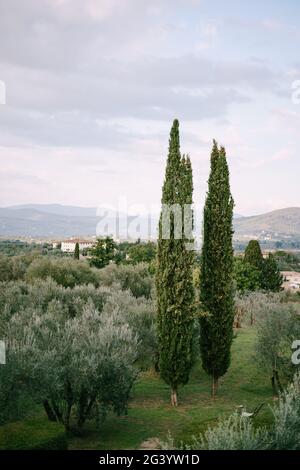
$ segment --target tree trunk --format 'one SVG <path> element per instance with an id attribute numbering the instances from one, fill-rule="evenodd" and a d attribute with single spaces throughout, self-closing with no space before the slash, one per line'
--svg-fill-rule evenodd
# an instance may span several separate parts
<path id="1" fill-rule="evenodd" d="M 52 401 L 52 408 L 54 411 L 57 418 L 57 421 L 61 423 L 63 423 L 63 416 L 60 410 L 59 411 L 59 407 L 54 403 L 56 402 Z"/>
<path id="2" fill-rule="evenodd" d="M 67 406 L 67 409 L 65 421 L 65 428 L 66 432 L 69 432 L 70 430 L 70 422 L 72 406 L 72 402 L 69 402 Z"/>
<path id="3" fill-rule="evenodd" d="M 57 419 L 55 414 L 51 407 L 51 406 L 48 400 L 44 400 L 43 403 L 44 408 L 48 418 L 50 421 L 55 422 L 57 421 Z"/>
<path id="4" fill-rule="evenodd" d="M 218 387 L 218 378 L 217 378 L 214 376 L 212 376 L 212 389 L 211 394 L 214 401 L 216 396 L 217 395 Z"/>
<path id="5" fill-rule="evenodd" d="M 273 397 L 277 397 L 278 395 L 278 390 L 276 384 L 275 376 L 275 372 L 273 369 L 273 376 L 271 377 L 271 381 L 273 393 Z"/>
<path id="6" fill-rule="evenodd" d="M 278 370 L 275 370 L 275 377 L 277 384 L 278 389 L 280 393 L 283 393 L 284 390 L 282 386 L 281 382 L 279 378 Z"/>
<path id="7" fill-rule="evenodd" d="M 171 394 L 171 402 L 172 406 L 176 406 L 178 405 L 177 394 L 177 389 L 172 389 Z"/>

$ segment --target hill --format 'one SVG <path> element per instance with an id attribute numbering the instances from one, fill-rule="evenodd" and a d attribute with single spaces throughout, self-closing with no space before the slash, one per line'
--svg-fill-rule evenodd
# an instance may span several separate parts
<path id="1" fill-rule="evenodd" d="M 97 226 L 101 220 L 101 216 L 97 216 L 97 209 L 92 207 L 83 207 L 52 204 L 30 204 L 0 208 L 0 237 L 43 237 L 48 238 L 95 235 Z M 300 207 L 278 210 L 257 216 L 245 217 L 235 214 L 234 221 L 235 239 L 242 239 L 255 237 L 262 238 L 270 237 L 272 239 L 300 238 Z M 130 223 L 136 217 L 128 217 L 129 226 L 135 234 L 134 238 L 148 238 L 148 216 L 138 217 L 140 228 L 135 230 L 135 225 Z M 127 238 L 127 219 L 125 214 L 120 214 L 118 221 L 119 238 Z M 109 226 L 109 233 L 116 234 L 116 218 L 114 212 L 110 212 L 106 222 Z M 196 233 L 201 235 L 201 218 L 202 212 L 198 209 L 196 213 Z M 151 234 L 154 239 L 158 222 L 158 216 L 151 216 Z M 98 227 L 102 234 L 102 229 Z"/>
<path id="2" fill-rule="evenodd" d="M 251 238 L 251 236 L 268 236 L 276 238 L 296 237 L 300 237 L 300 208 L 297 207 L 289 208 L 272 211 L 272 212 L 255 216 L 238 218 L 234 220 L 235 238 L 242 236 Z"/>

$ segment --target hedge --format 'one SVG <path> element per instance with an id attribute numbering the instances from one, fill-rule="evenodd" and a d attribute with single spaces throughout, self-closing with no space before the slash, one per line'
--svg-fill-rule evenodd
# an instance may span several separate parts
<path id="1" fill-rule="evenodd" d="M 40 418 L 38 419 L 34 419 L 6 424 L 0 427 L 0 450 L 22 450 L 63 450 L 67 449 L 67 439 L 64 427 L 59 424 Z"/>

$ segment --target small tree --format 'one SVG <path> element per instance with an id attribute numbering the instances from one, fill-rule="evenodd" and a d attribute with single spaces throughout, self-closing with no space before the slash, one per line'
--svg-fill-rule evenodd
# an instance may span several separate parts
<path id="1" fill-rule="evenodd" d="M 74 259 L 79 260 L 80 256 L 80 252 L 79 243 L 77 242 L 75 246 Z"/>
<path id="2" fill-rule="evenodd" d="M 260 246 L 259 242 L 256 240 L 251 240 L 246 248 L 244 258 L 245 262 L 247 262 L 257 269 L 261 272 L 262 270 L 263 261 L 263 257 Z"/>
<path id="3" fill-rule="evenodd" d="M 24 386 L 38 402 L 42 404 L 49 419 L 64 424 L 66 430 L 70 430 L 72 415 L 76 420 L 77 427 L 82 428 L 86 420 L 96 415 L 104 417 L 107 411 L 111 409 L 118 414 L 125 412 L 129 398 L 129 394 L 137 374 L 134 364 L 137 358 L 137 339 L 133 334 L 127 323 L 123 322 L 116 308 L 108 314 L 98 312 L 90 301 L 84 306 L 82 315 L 67 319 L 57 308 L 48 309 L 45 313 L 30 310 L 15 315 L 10 322 L 6 338 L 8 353 L 6 361 L 14 363 L 14 387 Z"/>
<path id="4" fill-rule="evenodd" d="M 275 258 L 270 252 L 268 256 L 264 261 L 262 271 L 262 288 L 267 291 L 278 292 L 282 290 L 283 278 L 278 266 Z"/>
<path id="5" fill-rule="evenodd" d="M 299 339 L 300 335 L 300 321 L 295 306 L 272 301 L 274 302 L 267 302 L 261 308 L 260 317 L 257 323 L 258 327 L 256 349 L 256 358 L 259 365 L 269 373 L 274 396 L 283 390 L 283 382 L 291 379 L 296 369 L 291 360 L 292 352 L 292 344 L 294 340 Z"/>
<path id="6" fill-rule="evenodd" d="M 101 269 L 108 265 L 112 261 L 113 261 L 115 257 L 115 253 L 116 245 L 114 241 L 111 237 L 107 237 L 104 239 L 98 239 L 95 247 L 90 250 L 91 257 L 90 262 L 91 266 Z"/>
<path id="7" fill-rule="evenodd" d="M 261 274 L 258 269 L 248 262 L 240 258 L 235 258 L 234 263 L 234 277 L 236 284 L 236 288 L 239 292 L 244 293 L 246 292 L 259 290 L 261 287 Z"/>

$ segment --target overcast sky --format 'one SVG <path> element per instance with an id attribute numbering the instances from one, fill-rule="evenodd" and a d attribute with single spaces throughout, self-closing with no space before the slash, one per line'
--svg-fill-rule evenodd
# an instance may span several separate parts
<path id="1" fill-rule="evenodd" d="M 292 101 L 292 83 L 300 78 L 300 2 L 296 0 L 151 0 L 0 0 L 0 79 L 6 83 L 6 105 L 0 105 L 0 205 L 31 203 L 57 203 L 94 206 L 110 203 L 116 205 L 120 197 L 127 198 L 128 204 L 154 205 L 159 203 L 167 153 L 169 129 L 175 116 L 180 120 L 182 152 L 190 154 L 194 171 L 195 189 L 194 200 L 201 206 L 205 196 L 209 167 L 209 156 L 213 138 L 226 147 L 231 173 L 232 190 L 236 204 L 235 212 L 248 215 L 290 206 L 300 206 L 300 105 Z"/>

